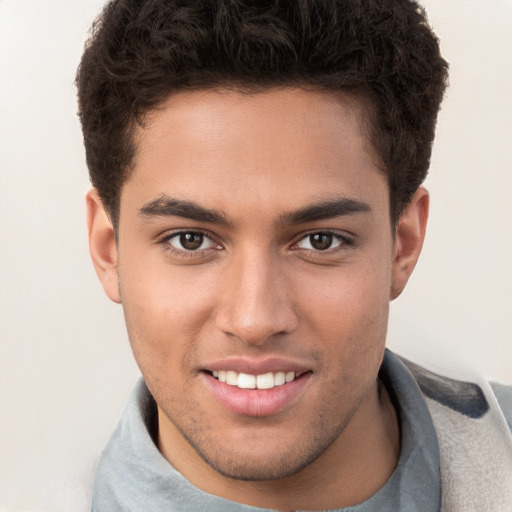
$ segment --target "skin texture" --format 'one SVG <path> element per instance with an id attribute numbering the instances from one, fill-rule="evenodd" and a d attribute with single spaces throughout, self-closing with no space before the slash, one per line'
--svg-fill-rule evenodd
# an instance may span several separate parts
<path id="1" fill-rule="evenodd" d="M 122 303 L 132 349 L 147 384 L 159 407 L 159 448 L 163 455 L 192 482 L 207 492 L 252 505 L 283 510 L 335 508 L 359 503 L 377 491 L 391 475 L 399 456 L 399 433 L 395 413 L 385 391 L 379 392 L 377 374 L 383 357 L 390 300 L 401 293 L 421 251 L 428 213 L 428 194 L 420 187 L 395 228 L 390 225 L 387 182 L 363 134 L 360 112 L 355 102 L 329 93 L 289 88 L 250 94 L 224 90 L 184 92 L 171 96 L 136 133 L 137 151 L 134 172 L 122 188 L 117 245 L 110 221 L 94 189 L 87 196 L 91 255 L 106 293 L 113 301 Z M 210 371 L 218 361 L 264 365 L 276 360 L 308 370 L 301 389 L 275 413 L 262 416 L 237 413 L 225 407 L 212 393 Z M 356 201 L 358 211 L 315 219 L 292 213 L 342 199 Z M 170 198 L 193 204 L 216 214 L 193 219 L 183 217 L 191 209 L 154 208 Z M 199 233 L 200 249 L 186 250 L 180 243 L 180 233 Z M 312 244 L 314 233 L 326 236 L 326 250 Z"/>

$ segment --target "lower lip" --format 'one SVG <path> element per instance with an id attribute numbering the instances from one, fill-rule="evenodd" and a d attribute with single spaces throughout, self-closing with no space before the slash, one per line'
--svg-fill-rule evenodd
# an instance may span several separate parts
<path id="1" fill-rule="evenodd" d="M 294 401 L 295 401 L 309 381 L 312 373 L 306 373 L 289 383 L 269 389 L 264 390 L 252 389 L 242 389 L 219 381 L 209 374 L 204 374 L 208 386 L 217 400 L 225 407 L 232 412 L 243 415 L 255 417 L 260 417 L 272 415 L 282 411 Z"/>

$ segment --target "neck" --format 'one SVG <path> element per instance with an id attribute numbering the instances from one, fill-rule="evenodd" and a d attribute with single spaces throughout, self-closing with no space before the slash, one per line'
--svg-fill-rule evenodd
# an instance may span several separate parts
<path id="1" fill-rule="evenodd" d="M 338 437 L 321 456 L 297 474 L 282 479 L 266 481 L 244 481 L 232 479 L 219 474 L 204 462 L 189 444 L 182 446 L 188 453 L 188 457 L 176 459 L 176 444 L 171 451 L 166 447 L 167 429 L 173 427 L 160 420 L 159 448 L 168 461 L 190 481 L 204 491 L 234 501 L 258 507 L 285 511 L 299 509 L 317 510 L 347 507 L 363 502 L 377 492 L 387 481 L 396 467 L 400 450 L 399 428 L 395 410 L 383 385 L 377 382 L 371 389 L 346 427 Z"/>

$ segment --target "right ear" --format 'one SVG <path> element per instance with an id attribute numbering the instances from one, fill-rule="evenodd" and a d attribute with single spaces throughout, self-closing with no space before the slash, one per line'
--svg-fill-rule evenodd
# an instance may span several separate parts
<path id="1" fill-rule="evenodd" d="M 117 268 L 118 260 L 118 256 L 115 233 L 111 220 L 96 189 L 92 188 L 86 195 L 87 221 L 90 254 L 97 274 L 108 297 L 113 301 L 117 303 L 121 303 Z"/>

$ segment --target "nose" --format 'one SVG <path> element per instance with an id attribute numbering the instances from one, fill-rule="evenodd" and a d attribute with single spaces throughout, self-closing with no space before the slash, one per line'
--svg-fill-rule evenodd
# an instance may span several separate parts
<path id="1" fill-rule="evenodd" d="M 231 337 L 235 337 L 250 345 L 264 345 L 277 335 L 288 334 L 294 331 L 297 326 L 297 316 L 291 300 L 290 285 L 284 273 L 280 271 L 279 265 L 270 257 L 262 256 L 253 252 L 247 253 L 231 259 L 223 276 L 220 305 L 216 317 L 216 324 L 218 328 Z"/>

